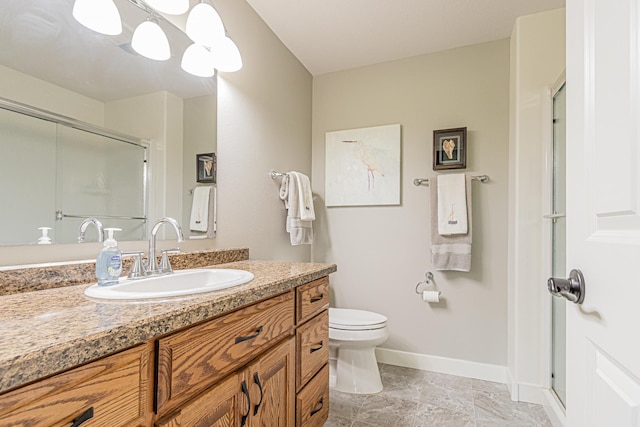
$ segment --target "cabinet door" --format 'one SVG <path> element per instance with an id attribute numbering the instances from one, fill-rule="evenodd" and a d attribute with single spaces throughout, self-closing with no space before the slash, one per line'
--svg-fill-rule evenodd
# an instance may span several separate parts
<path id="1" fill-rule="evenodd" d="M 251 402 L 250 416 L 248 426 L 253 427 L 257 426 L 272 427 L 293 427 L 295 411 L 294 362 L 294 355 L 295 341 L 291 337 L 254 362 L 245 372 L 247 383 L 251 384 L 250 391 Z"/>
<path id="2" fill-rule="evenodd" d="M 243 378 L 242 372 L 231 375 L 220 383 L 214 386 L 183 406 L 178 412 L 156 422 L 156 427 L 219 427 L 240 426 L 243 415 L 249 412 L 247 399 L 243 390 L 248 394 L 248 387 L 246 383 L 242 384 Z"/>

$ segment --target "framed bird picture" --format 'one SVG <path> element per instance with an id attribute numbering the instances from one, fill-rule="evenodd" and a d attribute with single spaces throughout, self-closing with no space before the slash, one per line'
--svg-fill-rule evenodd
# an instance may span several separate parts
<path id="1" fill-rule="evenodd" d="M 467 145 L 467 127 L 438 130 L 433 130 L 433 170 L 462 169 L 466 169 Z"/>

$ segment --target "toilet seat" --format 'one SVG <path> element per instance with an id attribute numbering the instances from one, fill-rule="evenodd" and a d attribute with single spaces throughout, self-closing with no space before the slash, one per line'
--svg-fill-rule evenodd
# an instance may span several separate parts
<path id="1" fill-rule="evenodd" d="M 371 330 L 386 328 L 387 317 L 383 315 L 369 311 L 352 309 L 333 308 L 329 308 L 329 327 L 334 329 L 349 330 Z"/>

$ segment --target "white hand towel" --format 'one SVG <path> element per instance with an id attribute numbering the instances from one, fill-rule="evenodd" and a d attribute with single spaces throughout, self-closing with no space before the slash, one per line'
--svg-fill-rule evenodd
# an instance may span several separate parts
<path id="1" fill-rule="evenodd" d="M 471 268 L 472 228 L 472 209 L 471 178 L 467 176 L 466 180 L 467 188 L 466 197 L 468 229 L 467 234 L 461 235 L 441 235 L 438 231 L 437 217 L 438 213 L 438 185 L 430 185 L 431 241 L 431 257 L 432 265 L 435 270 L 448 270 L 469 272 Z"/>
<path id="2" fill-rule="evenodd" d="M 312 216 L 315 220 L 315 215 L 312 202 L 310 186 L 307 186 L 309 194 L 305 202 L 302 190 L 305 184 L 300 183 L 300 175 L 308 179 L 305 175 L 295 172 L 290 172 L 283 177 L 280 190 L 280 197 L 283 201 L 288 212 L 286 222 L 286 230 L 290 235 L 290 241 L 292 245 L 312 244 L 313 240 L 312 220 L 301 220 L 302 211 L 306 211 L 306 217 Z M 306 204 L 309 200 L 311 204 Z M 305 208 L 309 205 L 310 209 Z"/>
<path id="3" fill-rule="evenodd" d="M 209 212 L 209 203 L 211 187 L 207 186 L 199 186 L 194 189 L 191 214 L 190 219 L 190 230 L 195 231 L 206 232 L 208 228 Z"/>
<path id="4" fill-rule="evenodd" d="M 437 175 L 438 213 L 438 233 L 443 236 L 450 235 L 468 234 L 466 193 L 465 174 L 449 174 L 447 175 Z"/>
<path id="5" fill-rule="evenodd" d="M 311 221 L 315 220 L 315 214 L 313 202 L 313 198 L 310 181 L 307 175 L 293 171 L 289 173 L 296 178 L 297 184 L 298 198 L 300 219 L 304 221 Z"/>

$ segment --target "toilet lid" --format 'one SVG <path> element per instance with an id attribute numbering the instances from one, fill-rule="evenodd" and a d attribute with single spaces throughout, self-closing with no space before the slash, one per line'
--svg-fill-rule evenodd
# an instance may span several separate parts
<path id="1" fill-rule="evenodd" d="M 329 327 L 337 329 L 357 330 L 372 329 L 379 329 L 386 326 L 387 318 L 386 316 L 373 312 L 353 309 L 329 308 Z"/>

